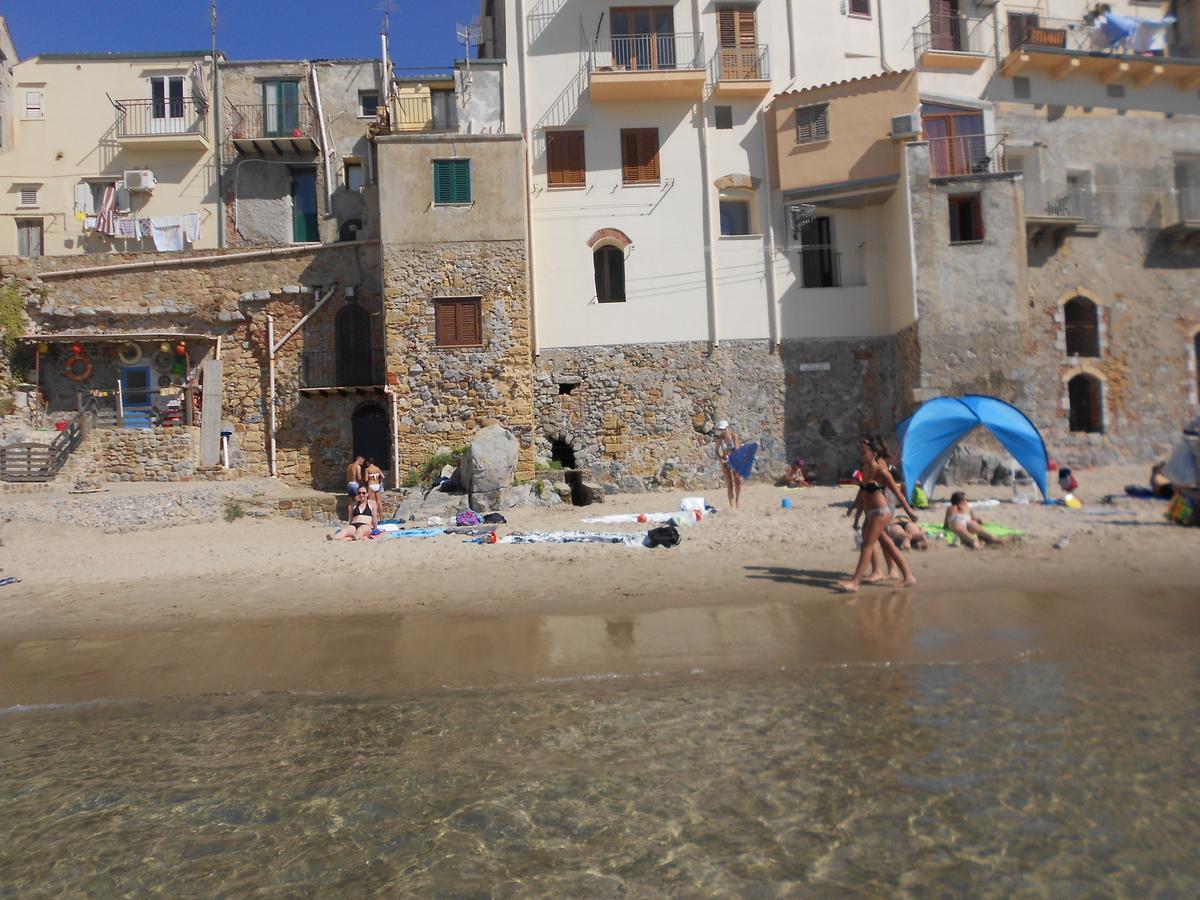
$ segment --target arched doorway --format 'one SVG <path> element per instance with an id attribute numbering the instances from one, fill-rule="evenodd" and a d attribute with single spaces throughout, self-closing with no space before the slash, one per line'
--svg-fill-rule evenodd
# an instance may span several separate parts
<path id="1" fill-rule="evenodd" d="M 390 441 L 390 430 L 387 416 L 383 408 L 376 402 L 366 402 L 359 405 L 352 415 L 352 429 L 353 455 L 361 455 L 365 458 L 374 460 L 381 469 L 388 471 L 391 462 Z"/>
<path id="2" fill-rule="evenodd" d="M 1075 296 L 1064 305 L 1065 338 L 1067 355 L 1093 357 L 1100 357 L 1099 343 L 1098 312 L 1096 305 L 1085 297 Z"/>
<path id="3" fill-rule="evenodd" d="M 355 304 L 347 304 L 338 313 L 335 319 L 335 355 L 337 386 L 364 386 L 372 383 L 372 354 L 370 328 L 370 316 L 363 308 Z"/>

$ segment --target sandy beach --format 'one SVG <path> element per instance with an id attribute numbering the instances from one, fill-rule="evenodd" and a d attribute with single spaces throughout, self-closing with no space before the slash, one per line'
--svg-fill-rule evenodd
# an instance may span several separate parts
<path id="1" fill-rule="evenodd" d="M 286 518 L 148 526 L 116 535 L 94 527 L 29 522 L 53 503 L 83 509 L 108 494 L 75 497 L 48 495 L 7 498 L 0 568 L 22 581 L 0 588 L 0 633 L 8 640 L 304 617 L 339 617 L 421 612 L 463 614 L 594 614 L 733 604 L 830 602 L 833 582 L 851 571 L 856 559 L 850 523 L 844 514 L 854 489 L 830 487 L 788 491 L 758 483 L 746 486 L 740 511 L 727 510 L 718 490 L 698 491 L 722 511 L 683 531 L 680 547 L 652 550 L 612 545 L 480 545 L 455 535 L 358 543 L 328 543 L 326 524 Z M 1011 503 L 1011 487 L 964 486 L 973 500 L 994 497 L 1006 502 L 977 510 L 978 516 L 1026 531 L 1019 543 L 974 552 L 932 540 L 928 552 L 910 554 L 919 583 L 913 596 L 1045 589 L 1066 590 L 1084 599 L 1091 590 L 1195 589 L 1197 532 L 1167 525 L 1160 501 L 1125 499 L 1103 504 L 1101 498 L 1145 478 L 1144 466 L 1101 469 L 1080 473 L 1082 510 Z M 585 516 L 676 510 L 683 493 L 616 495 L 600 506 L 513 510 L 499 532 L 566 529 L 636 531 L 637 525 L 586 525 Z M 171 505 L 180 488 L 167 485 L 117 486 L 154 509 Z M 940 523 L 951 488 L 941 488 L 922 521 Z M 864 596 L 882 588 L 864 586 Z M 780 508 L 785 495 L 794 505 Z"/>

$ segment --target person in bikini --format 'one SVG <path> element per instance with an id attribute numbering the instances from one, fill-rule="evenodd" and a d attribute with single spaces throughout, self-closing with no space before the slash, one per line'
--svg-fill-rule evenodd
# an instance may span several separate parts
<path id="1" fill-rule="evenodd" d="M 718 458 L 721 463 L 730 506 L 735 509 L 739 507 L 742 478 L 728 463 L 729 456 L 741 446 L 740 438 L 732 429 L 727 420 L 722 420 L 717 423 L 717 430 L 715 438 L 716 452 Z"/>
<path id="2" fill-rule="evenodd" d="M 364 468 L 364 485 L 369 491 L 369 497 L 376 509 L 377 516 L 382 516 L 384 475 L 383 471 L 377 466 L 373 457 L 367 459 Z"/>
<path id="3" fill-rule="evenodd" d="M 374 506 L 370 500 L 368 489 L 364 486 L 360 486 L 356 493 L 355 500 L 351 503 L 348 513 L 348 523 L 333 534 L 327 534 L 327 540 L 363 540 L 369 538 L 378 525 L 378 520 Z"/>
<path id="4" fill-rule="evenodd" d="M 906 561 L 887 532 L 887 527 L 892 521 L 892 511 L 884 491 L 891 490 L 911 520 L 916 521 L 917 517 L 900 490 L 888 467 L 889 451 L 881 436 L 863 437 L 858 446 L 862 473 L 861 502 L 865 516 L 859 562 L 850 580 L 837 582 L 837 588 L 856 593 L 871 563 L 875 545 L 880 544 L 886 557 L 897 566 L 903 577 L 901 587 L 912 587 L 917 583 Z"/>
<path id="5" fill-rule="evenodd" d="M 944 523 L 944 527 L 959 538 L 965 546 L 971 549 L 978 549 L 980 542 L 988 544 L 1000 544 L 1005 542 L 1005 538 L 999 538 L 989 534 L 972 514 L 969 502 L 964 492 L 959 491 L 952 494 Z"/>

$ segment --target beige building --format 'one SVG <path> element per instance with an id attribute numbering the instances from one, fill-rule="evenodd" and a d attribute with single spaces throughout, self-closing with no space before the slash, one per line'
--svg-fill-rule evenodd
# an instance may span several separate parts
<path id="1" fill-rule="evenodd" d="M 211 57 L 202 51 L 180 53 L 42 54 L 13 66 L 13 138 L 0 155 L 0 255 L 53 256 L 92 252 L 164 251 L 209 248 L 217 246 L 215 175 L 210 101 Z"/>

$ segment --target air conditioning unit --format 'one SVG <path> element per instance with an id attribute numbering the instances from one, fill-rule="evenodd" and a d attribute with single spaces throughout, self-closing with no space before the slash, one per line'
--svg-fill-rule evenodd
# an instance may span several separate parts
<path id="1" fill-rule="evenodd" d="M 126 187 L 129 191 L 140 192 L 146 192 L 153 191 L 156 185 L 156 180 L 152 171 L 148 170 L 129 170 L 124 172 L 124 179 Z"/>
<path id="2" fill-rule="evenodd" d="M 891 136 L 893 140 L 900 140 L 918 137 L 920 133 L 920 123 L 916 113 L 891 117 Z"/>

